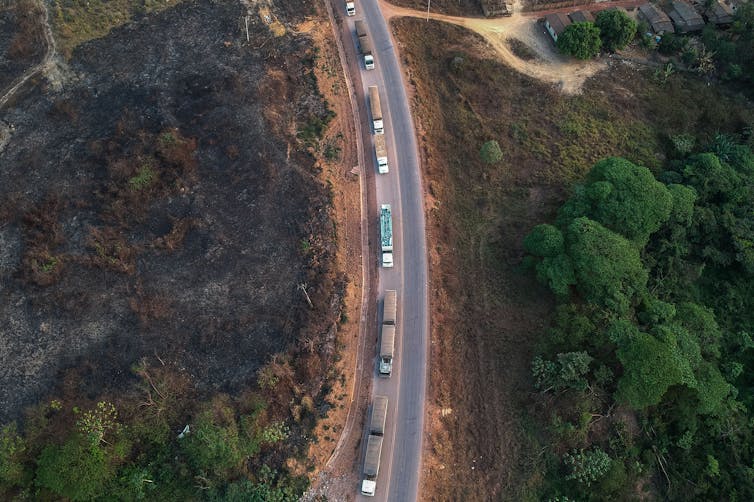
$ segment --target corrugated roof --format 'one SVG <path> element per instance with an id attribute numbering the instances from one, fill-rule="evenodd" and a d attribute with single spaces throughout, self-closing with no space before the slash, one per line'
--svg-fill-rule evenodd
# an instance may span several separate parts
<path id="1" fill-rule="evenodd" d="M 561 13 L 553 13 L 545 16 L 546 21 L 555 32 L 557 36 L 559 35 L 564 31 L 566 27 L 573 23 L 571 21 L 565 14 Z"/>
<path id="2" fill-rule="evenodd" d="M 639 11 L 649 24 L 654 32 L 659 34 L 667 32 L 674 32 L 673 24 L 667 14 L 653 4 L 645 4 L 640 6 L 639 7 Z"/>
<path id="3" fill-rule="evenodd" d="M 595 19 L 591 12 L 583 10 L 581 10 L 568 14 L 573 23 L 579 22 L 594 22 Z"/>

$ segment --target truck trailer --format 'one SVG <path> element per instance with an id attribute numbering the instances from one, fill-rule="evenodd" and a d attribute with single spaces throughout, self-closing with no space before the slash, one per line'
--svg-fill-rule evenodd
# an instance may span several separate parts
<path id="1" fill-rule="evenodd" d="M 383 302 L 383 324 L 388 324 L 395 325 L 397 318 L 397 291 L 393 290 L 386 290 L 385 295 Z"/>
<path id="2" fill-rule="evenodd" d="M 355 7 L 355 3 L 353 0 L 347 1 L 345 3 L 347 15 L 350 16 L 354 16 L 356 12 Z"/>
<path id="3" fill-rule="evenodd" d="M 376 481 L 379 471 L 383 437 L 371 434 L 368 437 L 367 447 L 364 465 L 364 478 L 362 482 L 361 493 L 367 496 L 375 496 L 376 488 Z"/>
<path id="4" fill-rule="evenodd" d="M 386 142 L 384 135 L 374 135 L 375 147 L 375 153 L 377 162 L 378 172 L 381 174 L 385 174 L 389 172 L 389 171 Z"/>
<path id="5" fill-rule="evenodd" d="M 377 86 L 369 86 L 369 93 L 370 107 L 373 123 L 374 133 L 379 135 L 384 133 L 384 127 L 378 88 Z"/>
<path id="6" fill-rule="evenodd" d="M 382 266 L 388 268 L 393 267 L 393 242 L 392 223 L 391 208 L 389 204 L 382 204 L 380 212 L 381 252 L 382 250 Z"/>
<path id="7" fill-rule="evenodd" d="M 380 358 L 379 367 L 379 375 L 383 377 L 390 377 L 392 372 L 395 342 L 396 326 L 393 324 L 383 324 L 381 328 Z"/>
<path id="8" fill-rule="evenodd" d="M 374 59 L 372 45 L 368 34 L 366 30 L 366 23 L 362 20 L 356 20 L 355 23 L 356 32 L 360 51 L 363 57 L 365 68 L 368 70 L 374 69 Z"/>
<path id="9" fill-rule="evenodd" d="M 387 414 L 388 400 L 387 396 L 375 396 L 373 404 L 370 425 L 370 434 L 379 436 L 383 436 L 385 428 Z"/>

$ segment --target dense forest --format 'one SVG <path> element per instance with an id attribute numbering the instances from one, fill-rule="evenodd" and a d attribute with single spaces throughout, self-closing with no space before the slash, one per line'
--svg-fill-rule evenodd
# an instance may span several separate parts
<path id="1" fill-rule="evenodd" d="M 674 500 L 754 500 L 754 416 L 753 407 L 754 331 L 754 156 L 749 146 L 751 130 L 742 137 L 716 136 L 710 144 L 699 145 L 697 139 L 683 134 L 671 138 L 675 158 L 658 174 L 620 158 L 608 158 L 596 163 L 560 209 L 554 222 L 536 225 L 525 239 L 526 262 L 560 299 L 556 317 L 531 366 L 550 446 L 543 462 L 547 473 L 541 496 L 546 500 L 625 500 L 646 497 Z"/>

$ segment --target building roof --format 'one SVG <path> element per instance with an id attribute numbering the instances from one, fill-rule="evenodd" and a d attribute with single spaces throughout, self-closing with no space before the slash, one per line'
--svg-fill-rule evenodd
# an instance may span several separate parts
<path id="1" fill-rule="evenodd" d="M 733 22 L 734 14 L 732 8 L 721 0 L 713 0 L 712 4 L 707 10 L 706 14 L 709 22 L 715 24 L 728 24 Z"/>
<path id="2" fill-rule="evenodd" d="M 553 13 L 545 16 L 545 20 L 556 34 L 556 35 L 560 35 L 564 31 L 566 27 L 573 23 L 571 21 L 565 14 L 561 13 Z"/>
<path id="3" fill-rule="evenodd" d="M 701 30 L 705 24 L 702 18 L 689 3 L 678 0 L 673 0 L 670 9 L 668 10 L 668 14 L 676 28 L 676 30 L 682 33 L 693 31 Z"/>
<path id="4" fill-rule="evenodd" d="M 595 19 L 591 12 L 583 10 L 579 10 L 568 15 L 570 17 L 571 21 L 575 23 L 580 22 L 594 22 Z"/>
<path id="5" fill-rule="evenodd" d="M 673 25 L 668 15 L 653 4 L 645 4 L 638 7 L 640 13 L 650 25 L 653 31 L 658 34 L 667 33 L 673 33 L 674 29 Z"/>

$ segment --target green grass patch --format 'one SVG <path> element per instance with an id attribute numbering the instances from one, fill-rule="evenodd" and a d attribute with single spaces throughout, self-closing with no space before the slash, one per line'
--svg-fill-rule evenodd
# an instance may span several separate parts
<path id="1" fill-rule="evenodd" d="M 146 189 L 154 183 L 157 179 L 157 172 L 148 164 L 144 164 L 139 170 L 136 176 L 132 177 L 128 180 L 128 184 L 131 190 L 137 191 Z"/>
<path id="2" fill-rule="evenodd" d="M 76 46 L 93 39 L 101 38 L 109 33 L 112 29 L 130 22 L 136 15 L 142 15 L 167 9 L 179 3 L 184 0 L 53 0 L 54 27 L 59 49 L 65 57 L 69 58 Z"/>

